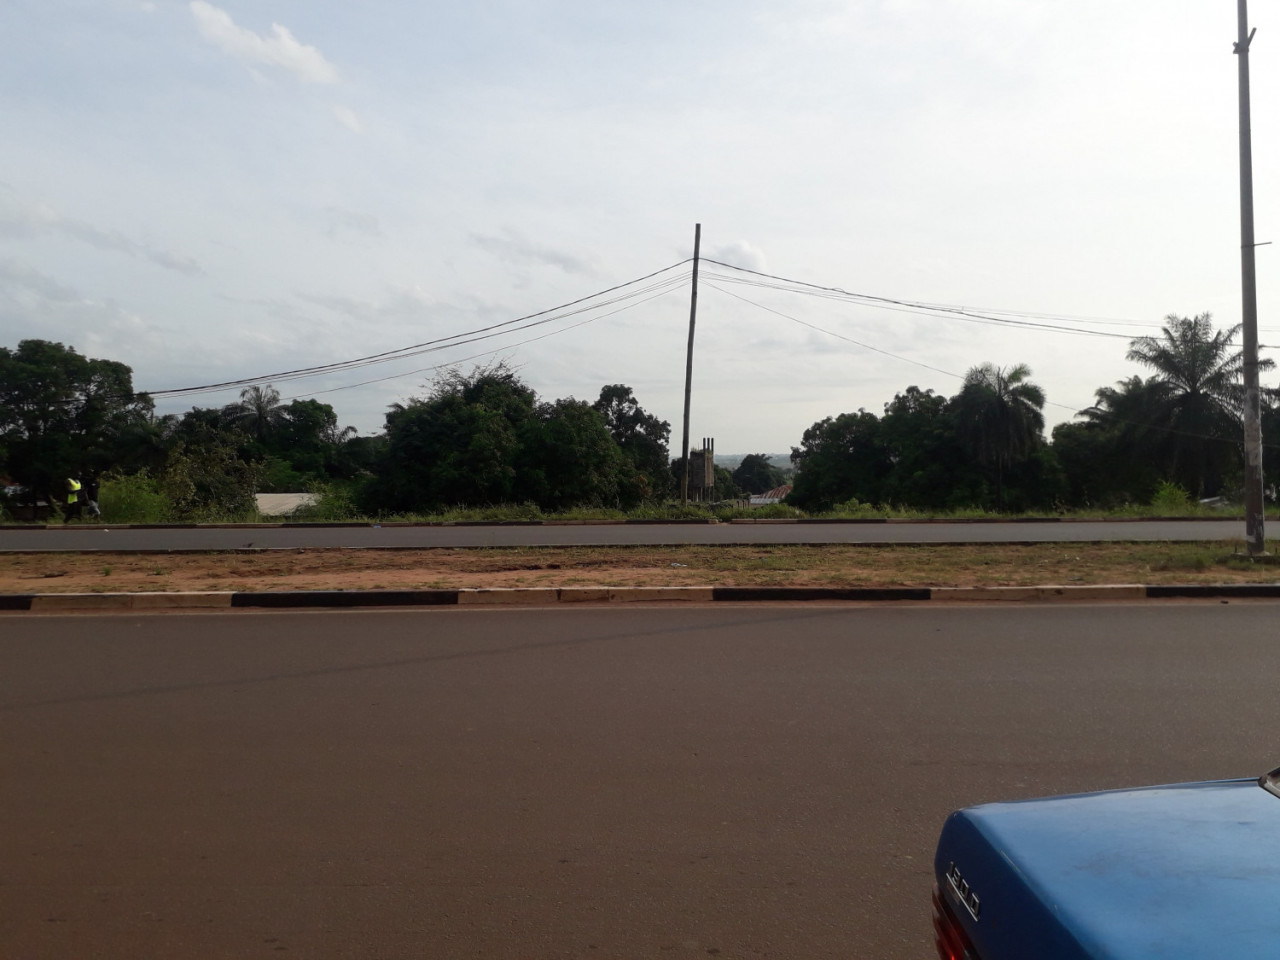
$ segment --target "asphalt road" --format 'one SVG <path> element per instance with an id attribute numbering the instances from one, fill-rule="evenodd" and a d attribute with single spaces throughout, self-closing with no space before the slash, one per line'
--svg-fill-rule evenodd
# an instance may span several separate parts
<path id="1" fill-rule="evenodd" d="M 158 551 L 309 548 L 409 548 L 517 546 L 733 544 L 1053 542 L 1116 541 L 1219 541 L 1244 538 L 1244 525 L 1242 520 L 1189 520 L 1181 521 L 886 523 L 819 523 L 609 524 L 444 526 L 263 526 L 232 528 L 102 528 L 73 525 L 47 529 L 0 528 L 0 552 L 79 551 Z"/>
<path id="2" fill-rule="evenodd" d="M 674 607 L 64 617 L 0 614 L 0 943 L 7 958 L 630 958 L 923 958 L 932 956 L 928 912 L 933 841 L 948 810 L 975 802 L 1155 782 L 1256 775 L 1280 762 L 1275 723 L 1277 603 L 1008 607 L 911 606 Z"/>

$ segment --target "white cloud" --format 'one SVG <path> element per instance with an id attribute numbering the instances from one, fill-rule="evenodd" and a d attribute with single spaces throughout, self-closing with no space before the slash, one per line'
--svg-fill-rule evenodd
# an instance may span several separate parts
<path id="1" fill-rule="evenodd" d="M 337 295 L 299 293 L 295 295 L 302 301 L 320 306 L 361 322 L 376 322 L 382 325 L 389 321 L 402 320 L 418 323 L 433 320 L 433 315 L 451 309 L 432 294 L 418 286 L 398 286 L 377 301 L 363 300 Z"/>
<path id="2" fill-rule="evenodd" d="M 708 258 L 759 272 L 767 272 L 768 266 L 764 253 L 758 248 L 744 241 L 739 240 L 710 248 L 705 254 Z"/>
<path id="3" fill-rule="evenodd" d="M 583 260 L 556 249 L 550 245 L 538 243 L 516 235 L 510 233 L 505 237 L 473 235 L 472 239 L 480 247 L 500 260 L 513 265 L 549 265 L 557 267 L 569 274 L 594 275 L 594 270 Z"/>
<path id="4" fill-rule="evenodd" d="M 370 237 L 381 237 L 383 234 L 377 217 L 370 214 L 338 207 L 331 206 L 325 208 L 324 212 L 327 223 L 327 234 L 332 237 L 341 234 L 352 233 Z"/>
<path id="5" fill-rule="evenodd" d="M 4 190 L 0 192 L 0 238 L 21 239 L 49 235 L 59 235 L 77 240 L 101 250 L 113 251 L 149 261 L 164 268 L 191 276 L 204 272 L 195 260 L 140 243 L 118 232 L 103 230 L 84 221 L 65 217 L 45 204 L 24 203 L 16 199 L 10 191 Z"/>
<path id="6" fill-rule="evenodd" d="M 2 258 L 0 262 L 0 290 L 6 290 L 14 296 L 20 290 L 26 294 L 36 296 L 45 301 L 72 303 L 82 299 L 78 291 L 36 270 L 23 262 L 10 258 Z"/>
<path id="7" fill-rule="evenodd" d="M 67 342 L 88 355 L 100 355 L 116 358 L 121 344 L 156 344 L 159 333 L 138 316 L 110 300 L 95 300 L 17 260 L 0 258 L 0 325 L 19 332 L 19 338 L 35 337 Z"/>
<path id="8" fill-rule="evenodd" d="M 356 113 L 348 107 L 341 105 L 335 105 L 333 108 L 334 115 L 339 122 L 349 129 L 356 133 L 363 133 L 364 127 Z"/>
<path id="9" fill-rule="evenodd" d="M 333 83 L 339 81 L 338 71 L 315 47 L 300 43 L 286 27 L 273 23 L 271 36 L 264 37 L 248 29 L 237 26 L 227 12 L 203 0 L 190 0 L 190 10 L 203 37 L 228 55 L 248 62 L 265 64 L 282 68 L 294 74 L 303 81 L 315 83 Z"/>

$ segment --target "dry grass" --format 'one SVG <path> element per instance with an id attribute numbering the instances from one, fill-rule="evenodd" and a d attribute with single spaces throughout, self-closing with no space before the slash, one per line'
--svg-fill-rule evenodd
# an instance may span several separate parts
<path id="1" fill-rule="evenodd" d="M 771 585 L 804 586 L 951 586 L 1274 582 L 1280 579 L 1280 569 L 1242 557 L 1238 542 L 1195 544 L 906 545 L 601 547 L 455 549 L 392 551 L 330 549 L 235 553 L 145 555 L 129 554 L 0 554 L 0 593 L 214 591 L 551 586 Z"/>

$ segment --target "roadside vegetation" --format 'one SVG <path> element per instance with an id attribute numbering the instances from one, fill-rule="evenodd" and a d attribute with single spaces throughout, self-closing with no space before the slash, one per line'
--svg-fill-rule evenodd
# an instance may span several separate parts
<path id="1" fill-rule="evenodd" d="M 1243 475 L 1240 368 L 1235 328 L 1215 331 L 1208 316 L 1170 316 L 1159 336 L 1134 339 L 1126 355 L 1146 373 L 1097 389 L 1095 404 L 1044 436 L 1046 396 L 1025 365 L 976 364 L 951 398 L 910 385 L 885 405 L 881 416 L 862 409 L 826 417 L 807 429 L 785 465 L 751 453 L 733 471 L 713 464 L 706 488 L 696 480 L 689 505 L 678 501 L 684 461 L 670 457 L 670 424 L 643 409 L 629 385 L 605 384 L 595 400 L 542 399 L 504 363 L 444 373 L 420 395 L 388 409 L 383 430 L 369 437 L 343 426 L 334 407 L 311 398 L 285 402 L 270 384 L 250 385 L 230 404 L 157 417 L 151 397 L 133 390 L 131 368 L 118 361 L 88 358 L 60 343 L 29 339 L 0 351 L 0 518 L 61 520 L 69 478 L 98 483 L 104 523 L 257 522 L 256 493 L 309 491 L 318 501 L 290 519 L 301 522 L 463 522 L 468 521 L 742 519 L 974 519 L 1040 516 L 1071 518 L 1239 515 Z M 1264 441 L 1280 439 L 1280 406 L 1275 389 L 1265 391 Z M 785 502 L 752 509 L 747 499 L 787 482 L 793 486 Z M 704 451 L 692 450 L 690 475 L 704 476 Z M 1263 461 L 1274 475 L 1277 461 L 1272 445 Z"/>

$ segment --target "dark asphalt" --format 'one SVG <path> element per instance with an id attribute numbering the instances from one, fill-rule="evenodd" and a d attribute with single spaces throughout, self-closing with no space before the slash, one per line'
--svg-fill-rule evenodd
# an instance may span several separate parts
<path id="1" fill-rule="evenodd" d="M 333 958 L 824 957 L 920 960 L 931 955 L 928 912 L 933 841 L 948 810 L 980 801 L 1155 782 L 1256 775 L 1280 762 L 1275 720 L 1277 603 L 1064 606 L 1060 607 L 832 606 L 413 611 L 67 617 L 0 614 L 0 953 L 11 958 Z"/>
<path id="2" fill-rule="evenodd" d="M 1244 538 L 1243 520 L 1187 520 L 1177 521 L 890 523 L 770 523 L 412 526 L 266 526 L 234 528 L 99 528 L 74 525 L 47 529 L 0 528 L 0 552 L 69 551 L 160 551 L 311 548 L 412 548 L 517 546 L 735 544 L 1050 542 L 1119 541 L 1220 541 Z"/>

